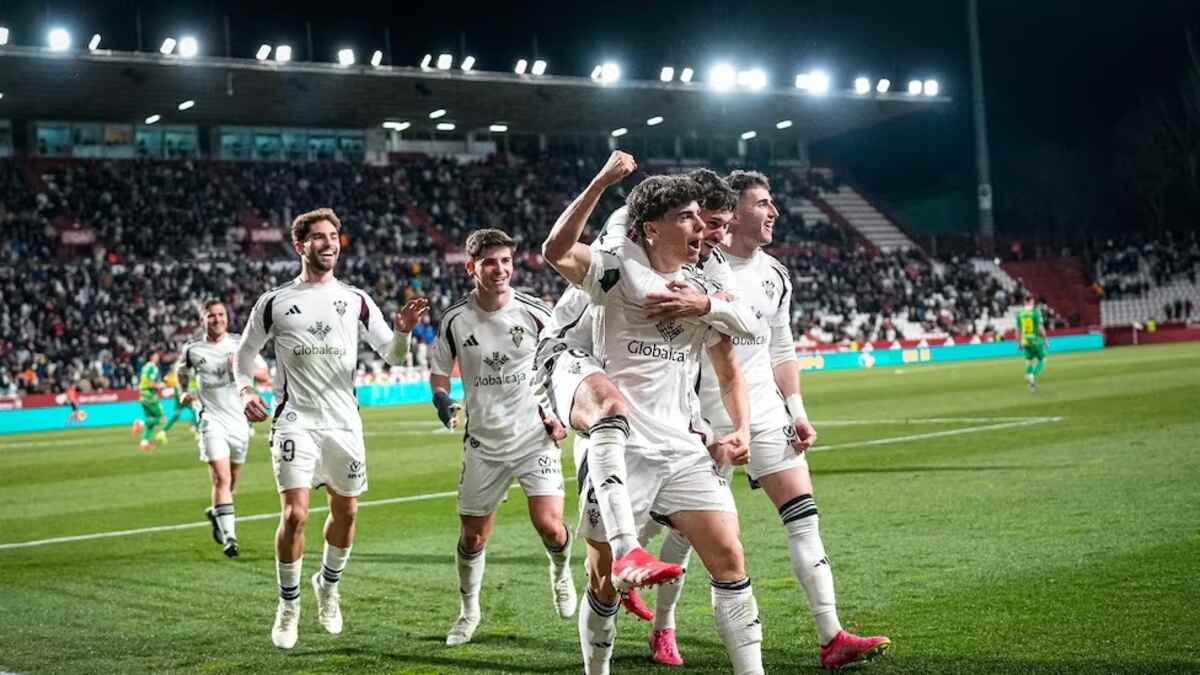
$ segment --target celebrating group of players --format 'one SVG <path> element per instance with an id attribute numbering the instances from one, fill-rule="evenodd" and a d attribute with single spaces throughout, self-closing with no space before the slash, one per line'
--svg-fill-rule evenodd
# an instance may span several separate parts
<path id="1" fill-rule="evenodd" d="M 543 243 L 542 254 L 571 285 L 551 311 L 539 299 L 512 289 L 514 241 L 499 229 L 476 230 L 465 240 L 466 267 L 475 289 L 443 312 L 431 359 L 430 382 L 438 417 L 447 428 L 458 428 L 460 405 L 450 398 L 450 377 L 457 363 L 464 389 L 463 466 L 457 498 L 461 524 L 456 554 L 461 607 L 446 639 L 448 646 L 469 642 L 481 620 L 479 597 L 495 512 L 515 478 L 528 498 L 531 520 L 546 549 L 554 608 L 563 619 L 576 613 L 585 673 L 608 674 L 619 606 L 655 623 L 649 642 L 654 661 L 682 665 L 675 637 L 674 610 L 692 548 L 708 571 L 717 630 L 737 673 L 761 673 L 763 630 L 748 573 L 730 482 L 734 465 L 740 465 L 778 510 L 793 568 L 817 627 L 821 664 L 830 669 L 885 653 L 889 638 L 856 636 L 842 629 L 837 615 L 832 571 L 819 534 L 818 511 L 804 453 L 817 438 L 804 407 L 790 323 L 790 273 L 761 248 L 772 241 L 777 211 L 764 175 L 737 170 L 725 179 L 708 170 L 641 180 L 589 246 L 578 241 L 603 193 L 636 170 L 633 157 L 615 151 L 593 180 L 560 216 Z M 321 569 L 311 576 L 320 624 L 331 634 L 343 630 L 338 586 L 352 549 L 358 498 L 367 488 L 367 460 L 353 382 L 360 338 L 392 365 L 404 363 L 411 330 L 429 306 L 423 297 L 406 303 L 391 326 L 368 294 L 333 277 L 340 250 L 340 220 L 327 208 L 297 216 L 290 231 L 303 268 L 298 278 L 259 297 L 240 338 L 226 334 L 224 306 L 205 304 L 207 338 L 186 347 L 181 357 L 198 380 L 197 415 L 203 459 L 229 470 L 244 460 L 248 423 L 267 419 L 268 409 L 253 386 L 262 347 L 273 338 L 277 363 L 270 449 L 282 507 L 275 543 L 279 601 L 271 637 L 276 646 L 290 650 L 298 641 L 303 541 L 311 488 L 325 485 L 329 507 Z M 563 521 L 565 487 L 558 445 L 568 426 L 577 431 L 575 454 L 587 583 L 580 602 L 571 573 L 572 530 Z M 214 467 L 213 533 L 219 542 L 233 539 L 232 481 Z M 658 585 L 655 612 L 642 603 L 636 589 Z M 659 558 L 646 551 L 649 538 L 666 530 Z"/>

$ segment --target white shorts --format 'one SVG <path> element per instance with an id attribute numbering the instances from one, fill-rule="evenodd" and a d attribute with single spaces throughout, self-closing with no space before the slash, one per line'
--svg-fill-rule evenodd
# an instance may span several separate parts
<path id="1" fill-rule="evenodd" d="M 750 459 L 745 468 L 752 488 L 758 489 L 758 480 L 765 476 L 798 467 L 807 469 L 806 454 L 797 453 L 791 445 L 791 439 L 795 436 L 794 426 L 790 424 L 782 426 L 776 425 L 751 429 L 750 450 Z M 732 432 L 731 428 L 714 430 L 718 438 Z"/>
<path id="2" fill-rule="evenodd" d="M 578 349 L 570 349 L 554 356 L 548 378 L 548 394 L 555 413 L 564 424 L 569 426 L 574 397 L 584 379 L 597 372 L 604 373 L 601 362 L 594 356 Z"/>
<path id="3" fill-rule="evenodd" d="M 636 527 L 639 532 L 652 519 L 670 527 L 670 515 L 682 511 L 718 511 L 736 513 L 737 509 L 727 480 L 707 453 L 692 451 L 667 455 L 660 453 L 648 453 L 643 449 L 631 447 L 626 450 L 626 483 Z M 588 475 L 581 471 L 580 483 L 580 519 L 578 535 L 597 542 L 608 540 Z"/>
<path id="4" fill-rule="evenodd" d="M 483 458 L 477 452 L 465 451 L 458 492 L 458 514 L 469 516 L 486 516 L 495 512 L 500 503 L 506 499 L 509 488 L 515 478 L 527 496 L 565 496 L 564 483 L 561 464 L 561 449 L 552 445 L 535 450 L 521 458 L 509 461 L 500 461 Z"/>
<path id="5" fill-rule="evenodd" d="M 249 434 L 241 436 L 223 431 L 215 430 L 200 431 L 198 439 L 200 461 L 208 463 L 228 458 L 232 464 L 243 464 L 246 458 L 249 442 Z"/>
<path id="6" fill-rule="evenodd" d="M 318 487 L 324 485 L 339 496 L 356 497 L 367 491 L 367 476 L 366 453 L 361 430 L 342 429 L 308 430 L 301 429 L 273 430 L 270 444 L 273 467 L 279 493 L 289 489 Z"/>

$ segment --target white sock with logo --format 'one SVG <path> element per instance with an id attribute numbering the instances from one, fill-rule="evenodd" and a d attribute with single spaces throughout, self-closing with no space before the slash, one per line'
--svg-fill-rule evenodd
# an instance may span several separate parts
<path id="1" fill-rule="evenodd" d="M 833 639 L 842 628 L 838 618 L 832 571 L 819 532 L 819 519 L 813 496 L 805 494 L 797 497 L 781 506 L 779 511 L 788 535 L 790 556 L 794 574 L 806 592 L 811 612 L 815 621 L 820 644 L 824 645 Z"/>

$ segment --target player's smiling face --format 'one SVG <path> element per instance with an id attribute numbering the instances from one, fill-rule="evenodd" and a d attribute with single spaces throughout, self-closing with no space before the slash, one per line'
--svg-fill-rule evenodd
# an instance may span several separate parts
<path id="1" fill-rule="evenodd" d="M 224 305 L 220 303 L 216 303 L 203 310 L 204 314 L 204 321 L 209 339 L 216 341 L 226 334 L 228 325 L 228 319 L 226 310 Z"/>
<path id="2" fill-rule="evenodd" d="M 331 272 L 336 265 L 340 250 L 340 244 L 339 233 L 332 223 L 326 220 L 322 220 L 312 225 L 303 242 L 295 244 L 297 253 L 302 256 L 309 269 L 322 274 Z"/>
<path id="3" fill-rule="evenodd" d="M 732 229 L 733 236 L 758 246 L 769 244 L 773 239 L 774 227 L 779 213 L 767 188 L 758 185 L 754 185 L 744 189 L 739 197 Z"/>
<path id="4" fill-rule="evenodd" d="M 700 216 L 700 210 L 696 202 L 692 201 L 684 205 L 668 210 L 660 219 L 646 223 L 646 236 L 664 260 L 674 265 L 693 264 L 699 261 L 704 238 L 705 228 Z"/>
<path id="5" fill-rule="evenodd" d="M 477 288 L 481 291 L 488 294 L 499 294 L 509 289 L 509 285 L 513 274 L 513 249 L 508 246 L 492 246 L 484 249 L 476 259 L 467 261 L 467 271 L 474 278 Z"/>
<path id="6" fill-rule="evenodd" d="M 712 249 L 726 242 L 733 215 L 732 211 L 722 211 L 700 210 L 700 217 L 704 225 L 704 229 L 701 256 L 705 258 L 711 254 Z"/>

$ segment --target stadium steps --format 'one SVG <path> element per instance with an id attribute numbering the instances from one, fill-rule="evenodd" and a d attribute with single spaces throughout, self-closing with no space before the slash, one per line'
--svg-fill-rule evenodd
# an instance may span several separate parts
<path id="1" fill-rule="evenodd" d="M 1200 306 L 1200 284 L 1194 284 L 1184 280 L 1177 280 L 1160 286 L 1151 288 L 1142 297 L 1105 300 L 1100 301 L 1101 324 L 1105 326 L 1122 326 L 1154 320 L 1160 322 L 1168 321 L 1164 306 L 1177 300 L 1190 300 L 1193 304 L 1193 317 L 1197 316 Z"/>
<path id="2" fill-rule="evenodd" d="M 880 251 L 887 252 L 918 248 L 914 242 L 906 235 L 885 215 L 860 193 L 850 186 L 841 185 L 834 191 L 822 193 L 813 198 L 813 202 L 823 211 L 836 213 L 840 219 Z"/>
<path id="3" fill-rule="evenodd" d="M 1043 298 L 1060 315 L 1068 319 L 1073 324 L 1098 325 L 1101 319 L 1099 302 L 1089 285 L 1084 263 L 1077 256 L 1036 261 L 1007 262 L 1002 264 L 1003 270 L 1020 281 L 1036 296 Z"/>

